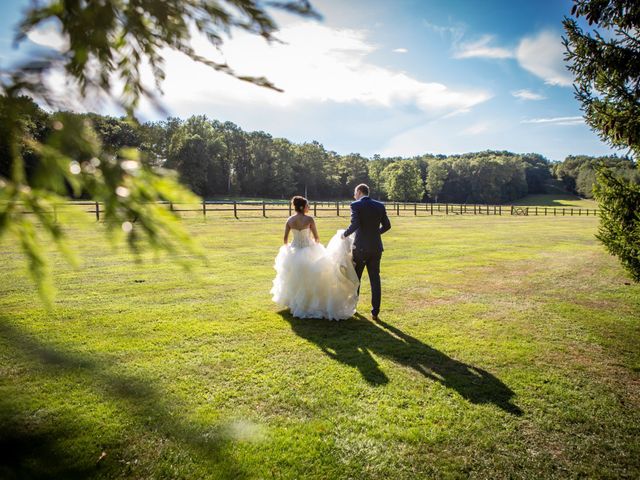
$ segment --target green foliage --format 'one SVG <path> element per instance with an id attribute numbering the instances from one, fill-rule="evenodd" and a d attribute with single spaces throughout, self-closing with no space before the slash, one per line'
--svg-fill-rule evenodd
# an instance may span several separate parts
<path id="1" fill-rule="evenodd" d="M 629 157 L 618 157 L 617 155 L 594 157 L 581 155 L 579 156 L 569 156 L 561 163 L 554 165 L 554 173 L 557 179 L 562 181 L 567 191 L 581 196 L 587 198 L 593 198 L 593 189 L 596 178 L 596 169 L 603 165 L 610 169 L 618 175 L 630 179 L 638 178 L 638 171 L 635 163 Z"/>
<path id="2" fill-rule="evenodd" d="M 135 120 L 135 110 L 143 96 L 158 104 L 155 93 L 143 86 L 140 68 L 146 63 L 150 64 L 158 91 L 164 76 L 162 50 L 172 49 L 222 72 L 268 88 L 277 88 L 264 78 L 239 76 L 227 65 L 201 57 L 191 48 L 190 39 L 195 31 L 219 47 L 232 28 L 242 29 L 271 41 L 276 28 L 263 3 L 252 0 L 226 0 L 215 2 L 204 0 L 111 0 L 85 2 L 53 0 L 46 2 L 33 2 L 20 26 L 17 41 L 22 40 L 32 30 L 43 25 L 55 25 L 68 43 L 60 54 L 31 59 L 13 70 L 3 72 L 0 82 L 0 239 L 12 232 L 19 240 L 43 300 L 51 301 L 51 288 L 42 236 L 50 238 L 72 259 L 65 245 L 64 230 L 55 215 L 56 205 L 68 195 L 85 196 L 105 204 L 104 219 L 110 232 L 120 227 L 128 234 L 129 246 L 138 253 L 142 239 L 153 247 L 175 252 L 179 247 L 195 253 L 195 246 L 174 216 L 155 203 L 160 200 L 176 202 L 198 200 L 179 184 L 171 173 L 151 167 L 161 165 L 170 156 L 194 190 L 204 191 L 217 183 L 219 167 L 214 164 L 222 154 L 222 143 L 202 135 L 178 136 L 173 146 L 160 132 L 158 124 L 141 129 Z M 80 86 L 81 96 L 108 95 L 127 113 L 126 121 L 105 116 L 62 113 L 49 116 L 25 95 L 55 110 L 66 107 L 47 88 L 46 76 L 56 67 L 63 67 L 71 84 Z M 309 16 L 317 16 L 306 0 L 294 0 L 282 2 L 268 2 L 269 6 Z M 162 133 L 177 130 L 175 122 L 168 120 Z M 139 151 L 150 152 L 148 160 Z M 42 226 L 41 234 L 35 224 Z"/>
<path id="3" fill-rule="evenodd" d="M 469 167 L 469 181 L 473 198 L 481 203 L 496 203 L 522 197 L 527 193 L 527 184 L 522 161 L 516 157 L 480 157 L 471 161 Z"/>
<path id="4" fill-rule="evenodd" d="M 527 185 L 528 194 L 537 194 L 545 192 L 547 182 L 552 179 L 551 170 L 551 164 L 548 159 L 539 154 L 533 153 L 522 155 L 522 159 L 525 165 L 525 174 Z"/>
<path id="5" fill-rule="evenodd" d="M 630 149 L 636 157 L 640 152 L 640 4 L 635 0 L 574 0 L 572 12 L 576 19 L 566 17 L 563 23 L 567 36 L 564 40 L 569 70 L 574 74 L 576 95 L 584 112 L 587 124 L 612 146 Z M 578 17 L 584 17 L 590 25 L 594 25 L 602 30 L 584 31 L 576 22 Z"/>
<path id="6" fill-rule="evenodd" d="M 530 169 L 530 164 L 524 159 L 537 154 L 530 154 L 523 156 L 508 152 L 486 151 L 480 152 L 449 156 L 429 157 L 427 161 L 426 187 L 431 199 L 435 200 L 436 194 L 438 201 L 468 203 L 499 203 L 508 202 L 522 197 L 528 193 L 529 177 L 527 173 Z M 538 166 L 541 178 L 547 178 L 551 173 L 542 173 L 545 167 Z M 543 165 L 547 160 L 538 155 Z"/>
<path id="7" fill-rule="evenodd" d="M 278 196 L 283 197 L 287 197 L 290 192 L 295 192 L 295 180 L 291 166 L 294 162 L 295 150 L 294 145 L 286 139 L 274 139 L 273 144 L 273 150 L 275 158 L 273 165 L 273 183 L 268 187 Z"/>
<path id="8" fill-rule="evenodd" d="M 613 147 L 628 148 L 636 160 L 640 154 L 640 4 L 635 0 L 574 0 L 572 12 L 576 19 L 566 18 L 563 22 L 567 37 L 564 41 L 569 70 L 575 75 L 575 95 L 581 104 L 587 124 Z M 637 220 L 638 202 L 637 186 L 615 179 L 615 174 L 601 170 L 596 177 L 604 184 L 596 185 L 595 196 L 609 203 L 600 205 L 607 213 L 603 216 L 600 231 L 598 236 L 610 252 L 617 256 L 636 281 L 640 280 L 638 262 L 638 233 Z M 595 25 L 592 31 L 584 31 L 578 24 L 576 18 L 584 17 L 590 26 Z M 584 188 L 590 179 L 585 174 L 576 181 L 576 188 Z M 635 206 L 636 210 L 628 211 Z"/>
<path id="9" fill-rule="evenodd" d="M 210 191 L 221 190 L 226 183 L 222 166 L 225 149 L 222 133 L 216 131 L 205 116 L 193 116 L 174 131 L 168 146 L 168 157 L 165 166 L 178 171 L 181 181 L 190 187 L 192 191 L 199 195 L 206 196 Z"/>
<path id="10" fill-rule="evenodd" d="M 408 160 L 402 160 L 389 164 L 383 172 L 385 179 L 385 190 L 390 200 L 405 201 L 420 201 L 424 193 L 423 185 L 420 176 L 420 172 L 415 162 Z"/>
<path id="11" fill-rule="evenodd" d="M 245 81 L 269 88 L 278 89 L 267 78 L 238 75 L 228 64 L 213 61 L 198 54 L 191 45 L 191 39 L 195 30 L 215 46 L 220 46 L 232 29 L 244 30 L 272 41 L 277 27 L 261 2 L 254 0 L 224 0 L 213 2 L 206 0 L 138 0 L 134 2 L 123 0 L 105 0 L 98 2 L 66 2 L 53 0 L 46 3 L 38 2 L 28 10 L 21 25 L 18 40 L 23 39 L 33 29 L 50 21 L 59 26 L 69 45 L 61 55 L 67 74 L 79 82 L 83 96 L 93 89 L 109 93 L 121 82 L 122 88 L 118 99 L 129 116 L 133 116 L 140 99 L 145 96 L 155 98 L 154 92 L 144 86 L 140 69 L 145 62 L 149 62 L 158 90 L 165 76 L 162 49 L 177 50 L 195 61 Z M 284 9 L 308 16 L 318 16 L 307 0 L 292 0 L 280 2 L 270 2 L 270 6 Z"/>
<path id="12" fill-rule="evenodd" d="M 351 154 L 342 156 L 335 155 L 335 161 L 336 183 L 337 181 L 340 196 L 349 198 L 358 184 L 363 183 L 369 184 L 370 182 L 368 165 L 369 161 L 356 152 Z"/>
<path id="13" fill-rule="evenodd" d="M 393 160 L 383 158 L 379 155 L 374 155 L 373 159 L 369 161 L 368 170 L 370 182 L 370 186 L 372 190 L 371 194 L 375 197 L 379 199 L 386 197 L 385 185 L 385 181 L 383 173 L 385 169 Z"/>
<path id="14" fill-rule="evenodd" d="M 195 254 L 198 250 L 181 226 L 177 218 L 155 202 L 162 201 L 197 201 L 191 193 L 182 187 L 166 172 L 161 175 L 141 162 L 139 150 L 127 147 L 112 153 L 103 147 L 91 124 L 83 115 L 60 113 L 50 117 L 51 132 L 43 142 L 28 136 L 21 137 L 24 147 L 30 149 L 38 160 L 27 179 L 24 167 L 20 168 L 23 156 L 19 145 L 11 163 L 13 181 L 0 179 L 0 238 L 12 233 L 19 240 L 27 259 L 30 271 L 44 301 L 49 303 L 53 292 L 43 244 L 45 238 L 50 237 L 70 261 L 75 262 L 75 255 L 68 247 L 63 227 L 56 217 L 56 207 L 70 195 L 85 195 L 104 204 L 103 219 L 110 232 L 121 229 L 127 233 L 128 243 L 134 252 L 139 252 L 142 239 L 153 247 L 175 252 L 184 247 Z M 4 98 L 5 108 L 11 108 L 11 99 Z"/>
<path id="15" fill-rule="evenodd" d="M 600 225 L 597 237 L 611 254 L 617 256 L 625 269 L 635 281 L 640 281 L 640 185 L 616 177 L 609 169 L 602 167 L 597 172 L 598 179 L 594 189 L 595 198 L 600 203 Z"/>
<path id="16" fill-rule="evenodd" d="M 442 161 L 432 161 L 429 166 L 425 184 L 428 195 L 436 202 L 438 202 L 438 196 L 442 189 L 449 175 L 449 169 L 448 164 Z"/>

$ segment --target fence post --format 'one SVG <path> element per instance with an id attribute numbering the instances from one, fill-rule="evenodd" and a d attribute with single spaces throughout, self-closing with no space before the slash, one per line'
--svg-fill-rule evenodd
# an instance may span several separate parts
<path id="1" fill-rule="evenodd" d="M 202 207 L 203 217 L 206 218 L 206 204 L 204 198 L 202 201 Z"/>
<path id="2" fill-rule="evenodd" d="M 291 202 L 289 202 L 289 208 L 288 206 L 289 211 L 289 215 L 290 217 L 292 213 L 291 209 L 292 210 Z"/>
<path id="3" fill-rule="evenodd" d="M 589 216 L 589 209 L 586 209 L 586 216 Z"/>
<path id="4" fill-rule="evenodd" d="M 461 216 L 463 212 L 463 206 L 464 205 L 460 204 L 460 212 Z"/>
<path id="5" fill-rule="evenodd" d="M 174 203 L 170 202 L 169 201 L 170 211 L 173 211 L 173 204 Z"/>
<path id="6" fill-rule="evenodd" d="M 399 214 L 400 210 L 399 203 L 396 202 L 396 210 L 397 216 L 400 216 L 400 212 Z"/>
<path id="7" fill-rule="evenodd" d="M 499 214 L 501 217 L 502 213 L 502 207 L 500 204 L 499 209 Z"/>
<path id="8" fill-rule="evenodd" d="M 545 207 L 544 210 L 544 215 L 547 216 L 547 207 Z"/>
<path id="9" fill-rule="evenodd" d="M 445 214 L 448 215 L 448 203 L 445 203 Z"/>
<path id="10" fill-rule="evenodd" d="M 314 217 L 318 216 L 317 215 L 317 202 L 314 202 L 313 206 L 314 210 Z"/>
<path id="11" fill-rule="evenodd" d="M 562 215 L 565 216 L 565 208 L 562 208 Z"/>
<path id="12" fill-rule="evenodd" d="M 538 213 L 538 208 L 536 205 L 535 210 L 535 214 L 537 217 Z"/>
<path id="13" fill-rule="evenodd" d="M 234 216 L 237 220 L 238 219 L 237 212 L 237 202 L 235 201 L 234 200 L 233 205 Z"/>
<path id="14" fill-rule="evenodd" d="M 414 203 L 414 216 L 417 216 L 417 203 Z"/>
<path id="15" fill-rule="evenodd" d="M 336 201 L 336 210 L 338 218 L 340 216 L 339 203 L 340 202 Z"/>
<path id="16" fill-rule="evenodd" d="M 95 202 L 95 209 L 96 221 L 98 221 L 100 220 L 100 216 L 99 203 L 97 202 Z"/>
<path id="17" fill-rule="evenodd" d="M 570 211 L 570 215 L 573 216 L 573 208 L 571 208 Z"/>
<path id="18" fill-rule="evenodd" d="M 263 217 L 266 218 L 266 205 L 264 199 L 262 202 L 262 207 Z"/>
<path id="19" fill-rule="evenodd" d="M 433 217 L 433 201 L 431 204 L 431 214 Z"/>
<path id="20" fill-rule="evenodd" d="M 486 214 L 489 215 L 489 207 L 487 203 L 486 208 Z"/>

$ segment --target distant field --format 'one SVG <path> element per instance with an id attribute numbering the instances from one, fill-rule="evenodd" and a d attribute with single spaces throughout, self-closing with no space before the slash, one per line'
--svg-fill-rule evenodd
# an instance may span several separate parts
<path id="1" fill-rule="evenodd" d="M 553 207 L 557 208 L 557 216 L 579 214 L 562 208 L 597 209 L 597 203 L 592 200 L 582 199 L 573 195 L 545 194 L 543 195 L 530 195 L 522 199 L 499 206 L 493 205 L 454 204 L 404 203 L 386 202 L 389 215 L 394 217 L 403 216 L 417 216 L 421 217 L 471 215 L 491 216 L 496 215 L 507 216 L 511 215 L 510 205 L 540 207 L 551 207 L 547 214 L 554 217 Z M 188 219 L 203 218 L 205 215 L 210 218 L 234 218 L 234 214 L 241 218 L 259 218 L 264 216 L 270 218 L 284 218 L 293 213 L 288 201 L 250 198 L 231 197 L 230 199 L 207 200 L 205 213 L 202 203 L 192 204 L 166 204 L 166 208 L 178 212 L 181 217 Z M 310 213 L 322 218 L 341 216 L 347 218 L 350 214 L 348 198 L 339 202 L 323 200 L 310 202 Z M 72 222 L 82 222 L 88 218 L 96 219 L 96 203 L 86 202 L 72 202 L 59 206 L 57 210 L 59 215 L 75 212 L 76 216 Z M 530 215 L 545 215 L 544 210 L 529 211 Z M 103 206 L 99 206 L 99 218 L 101 218 Z"/>
<path id="2" fill-rule="evenodd" d="M 545 206 L 568 207 L 573 207 L 594 209 L 598 208 L 598 203 L 591 199 L 586 199 L 576 196 L 568 194 L 564 195 L 560 194 L 533 194 L 509 203 L 513 205 L 532 206 Z"/>
<path id="3" fill-rule="evenodd" d="M 282 219 L 191 219 L 184 222 L 205 247 L 207 264 L 196 264 L 189 274 L 163 256 L 145 255 L 145 262 L 137 265 L 122 245 L 113 249 L 103 237 L 100 223 L 73 228 L 73 243 L 84 263 L 76 272 L 55 256 L 55 279 L 59 289 L 54 309 L 48 313 L 38 302 L 17 249 L 11 242 L 0 244 L 3 262 L 0 300 L 0 478 L 167 478 L 406 479 L 429 478 L 640 478 L 640 285 L 630 285 L 618 264 L 594 239 L 597 218 L 441 216 L 420 218 L 392 218 L 393 228 L 385 237 L 382 321 L 375 323 L 368 317 L 369 287 L 365 280 L 359 310 L 363 314 L 344 322 L 294 319 L 269 301 L 273 260 L 282 238 Z M 323 242 L 348 220 L 334 217 L 317 220 Z"/>

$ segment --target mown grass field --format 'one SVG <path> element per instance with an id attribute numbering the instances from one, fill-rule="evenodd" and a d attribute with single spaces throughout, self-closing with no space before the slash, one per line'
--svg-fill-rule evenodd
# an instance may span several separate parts
<path id="1" fill-rule="evenodd" d="M 595 200 L 583 198 L 569 194 L 560 195 L 558 194 L 531 194 L 510 203 L 514 205 L 558 207 L 572 207 L 592 209 L 597 209 L 598 205 Z"/>
<path id="2" fill-rule="evenodd" d="M 365 279 L 358 317 L 342 322 L 295 319 L 272 304 L 268 293 L 273 276 L 272 261 L 282 238 L 282 219 L 189 219 L 184 222 L 206 249 L 207 262 L 187 272 L 165 257 L 149 254 L 137 265 L 123 246 L 112 247 L 103 237 L 101 224 L 74 227 L 72 241 L 84 262 L 77 271 L 69 267 L 55 253 L 55 280 L 59 290 L 52 312 L 40 305 L 16 246 L 5 240 L 0 246 L 3 263 L 0 294 L 0 478 L 318 478 L 388 479 L 445 478 L 638 478 L 640 474 L 640 286 L 629 284 L 616 260 L 606 254 L 594 237 L 598 219 L 581 217 L 392 217 L 393 228 L 385 237 L 386 252 L 383 258 L 383 307 L 380 323 L 369 320 L 369 288 Z M 335 217 L 318 219 L 320 235 L 324 241 L 348 221 Z"/>

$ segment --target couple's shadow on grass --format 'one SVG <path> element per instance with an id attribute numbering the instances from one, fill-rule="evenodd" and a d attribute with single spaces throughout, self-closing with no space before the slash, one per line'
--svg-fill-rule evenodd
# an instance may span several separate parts
<path id="1" fill-rule="evenodd" d="M 388 383 L 389 379 L 371 353 L 379 355 L 414 370 L 430 380 L 439 382 L 445 386 L 454 390 L 464 398 L 473 403 L 480 404 L 492 403 L 507 412 L 516 415 L 522 415 L 522 410 L 511 402 L 515 393 L 495 376 L 482 369 L 456 360 L 381 320 L 371 321 L 359 314 L 341 322 L 330 322 L 318 319 L 301 319 L 293 317 L 287 310 L 278 313 L 291 325 L 292 329 L 297 335 L 314 343 L 328 356 L 341 363 L 358 369 L 364 379 L 370 384 L 381 385 Z"/>

